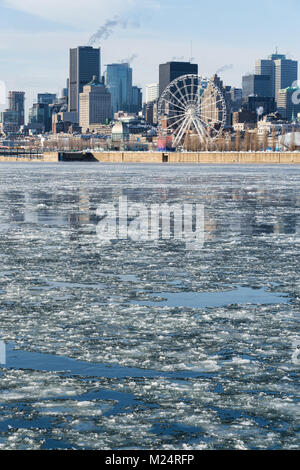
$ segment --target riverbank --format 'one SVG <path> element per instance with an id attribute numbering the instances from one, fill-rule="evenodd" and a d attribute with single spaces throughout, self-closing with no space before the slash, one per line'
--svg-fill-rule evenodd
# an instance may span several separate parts
<path id="1" fill-rule="evenodd" d="M 65 162 L 70 162 L 75 161 L 82 162 L 119 163 L 143 163 L 147 164 L 162 163 L 168 163 L 175 164 L 179 163 L 190 164 L 268 164 L 300 164 L 300 151 L 298 152 L 210 152 L 188 153 L 180 152 L 93 152 L 88 154 L 71 152 L 60 153 L 56 152 L 47 152 L 37 158 L 32 158 L 25 156 L 11 157 L 13 156 L 0 156 L 0 162 L 56 162 L 60 161 Z"/>

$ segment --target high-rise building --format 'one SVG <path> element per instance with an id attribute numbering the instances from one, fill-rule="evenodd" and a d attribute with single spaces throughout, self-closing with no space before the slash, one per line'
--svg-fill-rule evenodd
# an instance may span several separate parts
<path id="1" fill-rule="evenodd" d="M 242 105 L 242 89 L 238 88 L 230 87 L 230 89 L 226 92 L 225 96 L 226 100 L 230 102 L 230 107 L 231 113 L 239 111 Z"/>
<path id="2" fill-rule="evenodd" d="M 157 83 L 152 83 L 154 84 L 150 84 L 146 85 L 146 96 L 145 103 L 147 104 L 157 100 L 159 97 L 159 84 Z"/>
<path id="3" fill-rule="evenodd" d="M 184 75 L 189 74 L 198 74 L 198 64 L 192 64 L 189 62 L 169 62 L 164 64 L 160 64 L 159 69 L 159 97 L 171 82 L 177 78 Z"/>
<path id="4" fill-rule="evenodd" d="M 293 60 L 286 59 L 285 58 L 275 60 L 275 91 L 276 95 L 275 96 L 276 102 L 278 102 L 280 90 L 287 88 L 292 87 L 298 78 L 298 62 Z"/>
<path id="5" fill-rule="evenodd" d="M 141 110 L 142 111 L 143 106 L 142 89 L 136 86 L 133 86 L 132 89 L 132 99 L 131 112 L 138 114 Z"/>
<path id="6" fill-rule="evenodd" d="M 201 110 L 201 115 L 205 116 L 206 120 L 213 123 L 222 120 L 223 114 L 223 107 L 219 92 L 226 98 L 226 92 L 226 87 L 224 87 L 223 83 L 219 76 L 216 74 L 211 78 L 211 82 L 216 86 L 219 91 L 218 93 L 214 88 L 212 84 L 209 83 L 203 93 L 202 97 Z M 226 124 L 231 125 L 231 112 L 230 101 L 226 101 L 226 117 L 227 121 Z M 227 92 L 230 88 L 229 86 Z M 229 98 L 228 94 L 227 98 Z"/>
<path id="7" fill-rule="evenodd" d="M 19 130 L 19 126 L 20 127 L 18 122 L 19 116 L 18 112 L 7 109 L 1 112 L 0 113 L 0 133 L 10 134 L 11 133 L 15 133 Z"/>
<path id="8" fill-rule="evenodd" d="M 41 104 L 46 104 L 51 105 L 49 104 L 54 104 L 57 99 L 57 95 L 56 94 L 46 93 L 39 93 L 37 96 L 37 102 Z"/>
<path id="9" fill-rule="evenodd" d="M 99 82 L 96 76 L 94 76 L 91 82 L 84 86 L 83 91 L 80 95 L 80 110 L 79 114 L 80 118 L 80 127 L 82 128 L 82 132 L 88 132 L 96 131 L 100 124 L 105 124 L 111 117 L 111 96 L 107 88 L 103 83 Z"/>
<path id="10" fill-rule="evenodd" d="M 132 69 L 128 63 L 123 63 L 119 64 L 111 64 L 107 65 L 105 76 L 105 84 L 111 94 L 112 115 L 120 111 L 130 112 L 132 103 Z"/>
<path id="11" fill-rule="evenodd" d="M 93 79 L 93 76 L 101 77 L 101 49 L 87 46 L 81 46 L 70 50 L 70 59 L 69 82 L 69 93 L 68 108 L 69 112 L 74 112 L 79 113 L 79 95 L 83 92 L 83 87 Z"/>
<path id="12" fill-rule="evenodd" d="M 268 75 L 258 75 L 250 75 L 244 76 L 242 80 L 243 84 L 243 98 L 248 98 L 249 96 L 268 97 L 272 97 L 271 77 Z"/>
<path id="13" fill-rule="evenodd" d="M 32 107 L 30 108 L 29 113 L 29 126 L 33 129 L 35 129 L 38 133 L 42 133 L 51 131 L 52 125 L 51 117 L 49 107 L 49 105 L 44 103 L 34 103 Z"/>
<path id="14" fill-rule="evenodd" d="M 278 100 L 277 105 L 278 111 L 283 119 L 290 121 L 294 121 L 296 118 L 298 113 L 300 113 L 300 104 L 297 104 L 293 99 L 294 94 L 299 94 L 299 88 L 288 87 L 288 88 L 280 90 L 278 94 Z"/>
<path id="15" fill-rule="evenodd" d="M 60 92 L 60 99 L 68 100 L 68 88 L 62 88 Z"/>
<path id="16" fill-rule="evenodd" d="M 256 63 L 256 74 L 261 75 L 269 75 L 271 78 L 271 97 L 274 97 L 277 103 L 279 95 L 280 90 L 293 86 L 294 82 L 297 81 L 298 75 L 298 62 L 290 59 L 287 59 L 285 55 L 275 53 L 271 55 L 266 59 L 258 60 Z"/>
<path id="17" fill-rule="evenodd" d="M 18 117 L 17 124 L 18 122 L 18 126 L 24 125 L 25 111 L 24 113 L 25 92 L 15 91 L 9 91 L 9 97 L 8 95 L 9 105 L 9 110 L 17 113 Z"/>
<path id="18" fill-rule="evenodd" d="M 152 101 L 145 105 L 145 120 L 150 124 L 157 124 L 158 119 L 157 118 L 157 111 L 158 101 L 156 100 L 157 101 Z"/>
<path id="19" fill-rule="evenodd" d="M 250 111 L 251 112 L 256 112 L 258 117 L 258 119 L 260 119 L 265 115 L 267 115 L 273 113 L 276 111 L 276 107 L 275 100 L 273 97 L 269 97 L 249 96 L 248 100 L 246 105 L 244 105 L 244 109 L 246 109 Z"/>
<path id="20" fill-rule="evenodd" d="M 60 108 L 61 105 L 57 102 L 57 95 L 50 93 L 39 93 L 37 96 L 37 103 L 33 105 L 30 111 L 30 125 L 38 123 L 39 124 L 43 123 L 45 132 L 49 132 L 52 127 L 52 114 L 55 112 L 57 104 Z"/>
<path id="21" fill-rule="evenodd" d="M 275 98 L 275 64 L 273 60 L 269 58 L 270 59 L 261 59 L 256 61 L 255 74 L 257 75 L 261 75 L 268 76 L 270 77 L 271 85 L 270 84 L 271 90 L 271 97 Z"/>

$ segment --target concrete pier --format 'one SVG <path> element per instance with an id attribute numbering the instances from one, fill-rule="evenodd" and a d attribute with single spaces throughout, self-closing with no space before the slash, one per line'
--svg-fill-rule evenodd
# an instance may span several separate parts
<path id="1" fill-rule="evenodd" d="M 182 163 L 187 164 L 191 163 L 208 164 L 300 164 L 300 152 L 289 152 L 287 153 L 275 152 L 208 152 L 190 153 L 170 152 L 119 152 L 94 152 L 93 155 L 97 161 L 101 162 L 136 163 Z"/>
<path id="2" fill-rule="evenodd" d="M 88 154 L 67 152 L 63 153 L 53 152 L 47 152 L 38 158 L 34 158 L 15 156 L 0 156 L 0 162 L 69 162 L 73 161 L 86 162 L 115 163 L 122 163 L 127 164 L 134 163 L 157 164 L 155 163 L 166 164 L 242 164 L 252 165 L 265 164 L 300 164 L 300 151 L 298 152 L 197 152 L 199 153 L 170 152 L 92 152 Z"/>

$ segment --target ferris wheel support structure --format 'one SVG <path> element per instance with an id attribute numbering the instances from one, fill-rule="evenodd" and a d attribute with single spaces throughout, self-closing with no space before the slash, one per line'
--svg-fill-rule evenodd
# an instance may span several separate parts
<path id="1" fill-rule="evenodd" d="M 187 135 L 193 135 L 197 137 L 201 143 L 215 140 L 222 134 L 226 121 L 226 103 L 221 91 L 213 81 L 199 75 L 190 74 L 179 77 L 170 83 L 161 96 L 158 105 L 158 111 L 159 127 L 161 136 L 173 136 L 173 147 L 184 146 Z"/>

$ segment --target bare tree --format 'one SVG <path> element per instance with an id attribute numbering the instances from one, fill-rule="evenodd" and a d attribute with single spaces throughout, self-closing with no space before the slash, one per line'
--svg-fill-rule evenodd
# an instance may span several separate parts
<path id="1" fill-rule="evenodd" d="M 295 150 L 295 129 L 293 125 L 291 136 L 290 147 L 290 149 L 293 153 Z"/>
<path id="2" fill-rule="evenodd" d="M 229 152 L 232 150 L 232 136 L 230 132 L 229 131 L 226 135 L 225 142 L 225 150 Z"/>
<path id="3" fill-rule="evenodd" d="M 207 144 L 207 140 L 206 136 L 203 136 L 203 138 L 201 142 L 201 151 L 207 151 L 208 149 Z"/>
<path id="4" fill-rule="evenodd" d="M 272 151 L 275 152 L 276 150 L 276 145 L 277 141 L 276 136 L 276 131 L 275 126 L 273 126 L 272 131 Z"/>
<path id="5" fill-rule="evenodd" d="M 250 149 L 251 144 L 250 139 L 250 135 L 249 130 L 247 127 L 245 132 L 244 139 L 244 149 L 245 151 L 249 151 Z"/>
<path id="6" fill-rule="evenodd" d="M 280 141 L 281 151 L 285 150 L 285 137 L 286 131 L 285 133 L 285 128 L 286 127 L 282 126 L 281 133 L 281 137 Z"/>
<path id="7" fill-rule="evenodd" d="M 235 144 L 235 148 L 237 152 L 240 152 L 241 148 L 241 133 L 239 128 L 236 133 Z"/>
<path id="8" fill-rule="evenodd" d="M 191 139 L 190 132 L 187 132 L 185 139 L 185 141 L 184 145 L 186 150 L 189 151 L 191 150 Z"/>
<path id="9" fill-rule="evenodd" d="M 262 146 L 263 144 L 263 150 L 266 151 L 268 146 L 268 132 L 266 128 L 264 131 L 263 137 L 263 141 Z"/>
<path id="10" fill-rule="evenodd" d="M 191 148 L 193 152 L 196 152 L 200 150 L 201 148 L 201 144 L 200 139 L 198 135 L 193 135 L 191 138 Z"/>
<path id="11" fill-rule="evenodd" d="M 251 150 L 255 151 L 256 153 L 259 149 L 259 143 L 258 132 L 256 128 L 252 135 L 252 141 Z"/>

